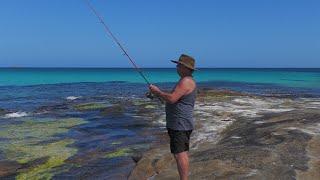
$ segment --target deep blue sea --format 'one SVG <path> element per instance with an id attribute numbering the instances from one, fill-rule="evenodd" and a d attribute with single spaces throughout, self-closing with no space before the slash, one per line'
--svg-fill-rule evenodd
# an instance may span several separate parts
<path id="1" fill-rule="evenodd" d="M 0 161 L 7 162 L 12 166 L 12 162 L 20 162 L 26 168 L 19 173 L 9 176 L 31 177 L 75 178 L 87 178 L 94 177 L 103 179 L 107 177 L 114 178 L 120 174 L 126 176 L 133 166 L 131 155 L 138 151 L 147 150 L 151 144 L 157 141 L 156 134 L 164 129 L 163 124 L 154 123 L 155 119 L 163 118 L 163 106 L 159 102 L 147 100 L 143 95 L 149 90 L 144 81 L 134 69 L 88 68 L 0 68 Z M 320 68 L 316 69 L 201 69 L 195 72 L 194 77 L 199 87 L 208 87 L 222 89 L 227 89 L 264 96 L 279 97 L 320 97 Z M 144 73 L 151 83 L 158 85 L 163 89 L 171 90 L 179 79 L 175 69 L 142 69 Z M 61 159 L 61 162 L 51 163 L 50 158 Z M 37 164 L 48 169 L 41 170 L 37 169 Z"/>

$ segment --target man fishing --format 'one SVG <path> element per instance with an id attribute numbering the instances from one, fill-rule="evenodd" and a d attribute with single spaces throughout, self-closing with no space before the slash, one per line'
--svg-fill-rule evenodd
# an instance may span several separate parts
<path id="1" fill-rule="evenodd" d="M 167 93 L 161 90 L 155 85 L 150 85 L 149 87 L 151 92 L 165 101 L 166 103 L 165 109 L 166 113 L 166 125 L 170 139 L 170 149 L 176 160 L 177 166 L 181 180 L 187 180 L 189 172 L 189 160 L 188 156 L 190 136 L 192 131 L 194 128 L 193 110 L 196 97 L 196 84 L 192 76 L 192 74 L 195 69 L 195 59 L 187 55 L 182 54 L 178 61 L 171 61 L 177 64 L 176 68 L 179 75 L 180 79 L 171 93 Z"/>
<path id="2" fill-rule="evenodd" d="M 123 47 L 99 14 L 91 4 L 89 0 L 85 0 L 88 6 L 98 18 L 103 26 L 105 30 L 111 37 L 127 57 L 134 67 L 144 80 L 149 86 L 151 92 L 159 97 L 165 101 L 166 101 L 166 124 L 170 138 L 170 145 L 171 153 L 173 153 L 176 160 L 179 173 L 181 180 L 185 180 L 188 179 L 189 168 L 189 164 L 188 155 L 190 136 L 192 131 L 194 127 L 193 114 L 194 105 L 196 96 L 196 84 L 192 77 L 192 74 L 195 69 L 195 60 L 191 57 L 187 55 L 182 54 L 178 61 L 171 61 L 177 64 L 177 72 L 181 78 L 171 93 L 167 93 L 162 91 L 156 86 L 151 84 Z"/>

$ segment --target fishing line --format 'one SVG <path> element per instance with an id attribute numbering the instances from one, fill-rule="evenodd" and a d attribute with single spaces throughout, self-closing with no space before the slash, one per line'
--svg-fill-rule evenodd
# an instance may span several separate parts
<path id="1" fill-rule="evenodd" d="M 114 41 L 120 48 L 123 52 L 125 56 L 127 56 L 129 60 L 134 67 L 135 69 L 141 76 L 148 85 L 152 85 L 151 84 L 145 76 L 142 71 L 135 63 L 131 57 L 127 52 L 124 47 L 123 47 L 119 41 L 114 35 L 110 29 L 105 22 L 101 15 L 98 13 L 90 2 L 89 0 L 84 0 L 88 6 L 99 20 L 104 27 L 104 28 L 107 33 Z"/>
<path id="2" fill-rule="evenodd" d="M 134 67 L 135 69 L 141 76 L 149 87 L 151 84 L 145 76 L 140 68 L 136 65 L 134 61 L 124 48 L 119 41 L 114 35 L 110 29 L 107 25 L 102 17 L 96 10 L 92 4 L 91 4 L 89 0 L 84 0 L 88 6 L 92 11 L 95 15 L 100 21 L 104 28 L 106 32 L 114 41 L 120 48 L 123 52 L 125 56 L 127 56 L 129 60 Z M 146 95 L 148 98 L 153 99 L 154 97 L 154 95 L 150 92 L 149 91 Z M 158 98 L 162 104 L 163 103 L 164 103 L 162 99 L 159 96 Z"/>

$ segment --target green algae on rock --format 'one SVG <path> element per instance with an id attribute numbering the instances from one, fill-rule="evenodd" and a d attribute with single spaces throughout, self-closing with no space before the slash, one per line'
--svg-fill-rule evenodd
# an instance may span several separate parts
<path id="1" fill-rule="evenodd" d="M 138 100 L 133 100 L 133 102 L 132 102 L 134 106 L 138 106 L 146 104 L 146 101 L 142 99 L 136 99 Z"/>
<path id="2" fill-rule="evenodd" d="M 81 111 L 87 111 L 98 110 L 108 107 L 108 105 L 103 103 L 97 103 L 93 102 L 95 103 L 87 103 L 79 104 L 74 106 L 75 109 Z"/>
<path id="3" fill-rule="evenodd" d="M 65 133 L 74 126 L 86 123 L 83 119 L 77 118 L 69 118 L 67 119 L 47 119 L 25 120 L 18 124 L 5 125 L 1 126 L 0 136 L 6 140 L 0 142 L 0 151 L 2 151 L 6 158 L 12 161 L 15 161 L 23 165 L 33 164 L 33 161 L 43 158 L 49 158 L 44 162 L 38 162 L 30 167 L 27 167 L 18 171 L 17 179 L 39 179 L 50 179 L 54 174 L 53 168 L 63 165 L 64 161 L 77 153 L 77 148 L 67 147 L 75 142 L 71 139 L 60 139 L 57 135 Z"/>
<path id="4" fill-rule="evenodd" d="M 71 127 L 82 124 L 86 123 L 87 122 L 82 119 L 78 118 L 69 118 L 65 119 L 44 119 L 30 120 L 26 120 L 19 124 L 11 125 L 6 125 L 0 126 L 1 130 L 2 129 L 0 132 L 0 137 L 15 141 L 20 141 L 25 139 L 32 142 L 37 141 L 41 141 L 53 135 L 67 132 Z"/>
<path id="5" fill-rule="evenodd" d="M 153 109 L 157 108 L 153 105 L 149 105 L 151 104 L 147 105 L 144 107 L 147 109 Z"/>
<path id="6" fill-rule="evenodd" d="M 123 114 L 125 110 L 124 106 L 119 104 L 118 105 L 108 106 L 110 107 L 101 108 L 100 113 L 102 114 L 100 115 L 107 116 L 118 116 Z"/>
<path id="7" fill-rule="evenodd" d="M 42 156 L 49 156 L 50 158 L 44 163 L 32 168 L 25 172 L 22 172 L 15 178 L 19 180 L 28 179 L 51 179 L 55 173 L 54 173 L 52 169 L 61 165 L 63 165 L 65 160 L 66 160 L 77 152 L 77 149 L 68 147 L 66 147 L 74 142 L 73 140 L 67 140 L 69 139 L 60 141 L 52 143 L 51 143 L 45 146 L 28 146 L 24 149 L 29 151 L 31 155 L 31 157 Z M 25 159 L 20 159 L 19 162 L 22 163 L 27 163 L 29 159 L 27 158 Z"/>
<path id="8" fill-rule="evenodd" d="M 107 158 L 114 158 L 124 156 L 128 156 L 130 154 L 131 150 L 130 148 L 121 148 L 123 149 L 119 149 L 113 152 L 108 153 L 104 156 Z"/>
<path id="9" fill-rule="evenodd" d="M 119 145 L 123 143 L 120 141 L 114 141 L 116 142 L 112 142 L 111 145 Z"/>
<path id="10" fill-rule="evenodd" d="M 211 101 L 216 100 L 223 101 L 230 100 L 232 97 L 243 96 L 247 94 L 240 93 L 235 91 L 227 90 L 208 89 L 205 88 L 203 89 L 199 89 L 197 93 L 197 97 L 198 101 L 202 102 L 205 101 Z"/>

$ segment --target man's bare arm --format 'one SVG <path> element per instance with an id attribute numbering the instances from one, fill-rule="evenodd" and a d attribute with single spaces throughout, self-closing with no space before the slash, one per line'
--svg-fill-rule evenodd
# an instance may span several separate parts
<path id="1" fill-rule="evenodd" d="M 167 93 L 162 91 L 157 87 L 153 85 L 150 86 L 150 90 L 155 94 L 167 102 L 171 104 L 175 103 L 176 102 L 184 95 L 188 92 L 193 84 L 192 80 L 188 78 L 183 78 L 177 85 L 172 93 Z"/>

